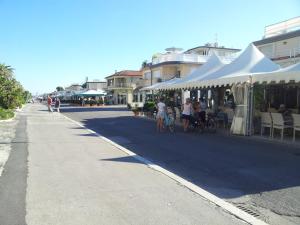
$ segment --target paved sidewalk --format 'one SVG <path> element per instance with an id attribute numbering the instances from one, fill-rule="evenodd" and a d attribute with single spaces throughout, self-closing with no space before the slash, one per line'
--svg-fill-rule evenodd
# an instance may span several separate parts
<path id="1" fill-rule="evenodd" d="M 218 207 L 208 202 L 196 194 L 178 184 L 173 180 L 162 174 L 153 170 L 122 152 L 115 147 L 68 120 L 58 113 L 48 113 L 43 105 L 29 105 L 24 113 L 27 117 L 28 153 L 29 151 L 28 164 L 27 194 L 26 201 L 26 220 L 28 225 L 68 225 L 131 224 L 165 224 L 244 224 L 244 223 Z"/>

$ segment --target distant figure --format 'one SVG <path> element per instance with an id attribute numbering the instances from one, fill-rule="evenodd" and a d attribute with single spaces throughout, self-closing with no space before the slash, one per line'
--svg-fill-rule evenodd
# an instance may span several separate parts
<path id="1" fill-rule="evenodd" d="M 182 107 L 182 112 L 183 126 L 184 132 L 188 132 L 187 131 L 189 125 L 190 119 L 191 121 L 191 116 L 193 112 L 192 111 L 192 106 L 190 98 L 187 98 L 185 103 Z"/>
<path id="2" fill-rule="evenodd" d="M 57 112 L 60 112 L 60 99 L 58 98 L 56 98 L 55 105 L 56 110 L 57 108 Z"/>
<path id="3" fill-rule="evenodd" d="M 204 121 L 205 123 L 206 115 L 206 110 L 207 106 L 205 101 L 201 96 L 200 101 L 200 111 L 199 115 L 203 123 Z"/>
<path id="4" fill-rule="evenodd" d="M 157 124 L 157 130 L 158 132 L 162 132 L 163 130 L 163 121 L 165 114 L 166 110 L 166 106 L 164 102 L 163 104 L 163 98 L 160 98 L 160 100 L 157 104 L 157 107 L 158 111 L 156 116 Z"/>
<path id="5" fill-rule="evenodd" d="M 83 98 L 82 97 L 81 106 L 84 106 L 85 104 L 85 99 Z"/>
<path id="6" fill-rule="evenodd" d="M 53 112 L 51 104 L 52 104 L 52 99 L 48 94 L 47 101 L 48 111 L 51 112 Z"/>

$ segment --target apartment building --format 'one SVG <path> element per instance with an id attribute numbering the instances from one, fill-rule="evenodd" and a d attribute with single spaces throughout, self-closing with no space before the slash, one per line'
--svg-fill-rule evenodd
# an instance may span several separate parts
<path id="1" fill-rule="evenodd" d="M 142 71 L 128 70 L 123 70 L 125 71 L 116 72 L 113 74 L 105 78 L 107 80 L 107 84 L 108 100 L 111 104 L 131 104 L 133 100 L 133 94 L 134 90 L 135 90 L 143 85 L 142 75 Z"/>
<path id="2" fill-rule="evenodd" d="M 284 67 L 300 62 L 300 17 L 296 17 L 285 21 L 270 25 L 265 27 L 264 37 L 260 40 L 253 42 L 253 44 L 257 46 L 259 50 L 263 53 L 269 58 L 281 66 Z"/>
<path id="3" fill-rule="evenodd" d="M 145 62 L 142 66 L 142 72 L 145 86 L 149 86 L 153 84 L 171 79 L 175 77 L 181 78 L 186 76 L 191 73 L 200 66 L 206 62 L 213 52 L 217 54 L 222 58 L 232 60 L 233 54 L 239 52 L 241 49 L 225 48 L 224 46 L 218 47 L 217 43 L 211 44 L 209 43 L 203 46 L 200 46 L 184 51 L 180 48 L 176 48 L 174 47 L 165 49 L 165 53 L 159 53 L 154 55 L 150 63 Z"/>

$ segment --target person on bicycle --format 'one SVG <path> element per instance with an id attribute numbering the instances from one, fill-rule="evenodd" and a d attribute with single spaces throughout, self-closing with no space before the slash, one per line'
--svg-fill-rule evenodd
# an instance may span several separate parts
<path id="1" fill-rule="evenodd" d="M 157 123 L 157 130 L 158 132 L 162 132 L 163 130 L 163 121 L 165 116 L 166 110 L 166 106 L 164 102 L 163 104 L 163 98 L 160 98 L 159 102 L 157 104 L 157 111 L 158 109 L 156 117 Z"/>
<path id="2" fill-rule="evenodd" d="M 192 106 L 190 98 L 187 98 L 185 103 L 182 107 L 182 112 L 183 126 L 184 132 L 188 132 L 187 131 L 189 125 L 190 119 L 191 121 L 192 110 Z"/>

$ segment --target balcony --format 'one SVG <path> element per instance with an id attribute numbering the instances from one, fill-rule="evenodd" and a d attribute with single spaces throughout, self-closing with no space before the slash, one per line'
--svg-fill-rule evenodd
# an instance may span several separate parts
<path id="1" fill-rule="evenodd" d="M 114 84 L 111 84 L 107 86 L 108 91 L 109 90 L 116 89 L 132 89 L 136 87 L 136 84 L 132 83 L 118 83 Z"/>
<path id="2" fill-rule="evenodd" d="M 299 48 L 287 49 L 282 51 L 270 52 L 262 52 L 264 53 L 266 57 L 270 58 L 272 60 L 283 60 L 293 58 L 300 57 L 300 46 Z"/>
<path id="3" fill-rule="evenodd" d="M 174 61 L 176 62 L 195 63 L 204 64 L 209 59 L 211 55 L 206 55 L 188 54 L 182 54 L 184 53 L 178 54 L 179 53 L 171 54 L 163 54 L 159 55 L 152 59 L 152 65 L 158 64 L 161 63 Z M 235 57 L 236 59 L 236 54 L 232 54 L 232 55 L 223 56 L 219 56 L 222 60 L 231 62 Z"/>

